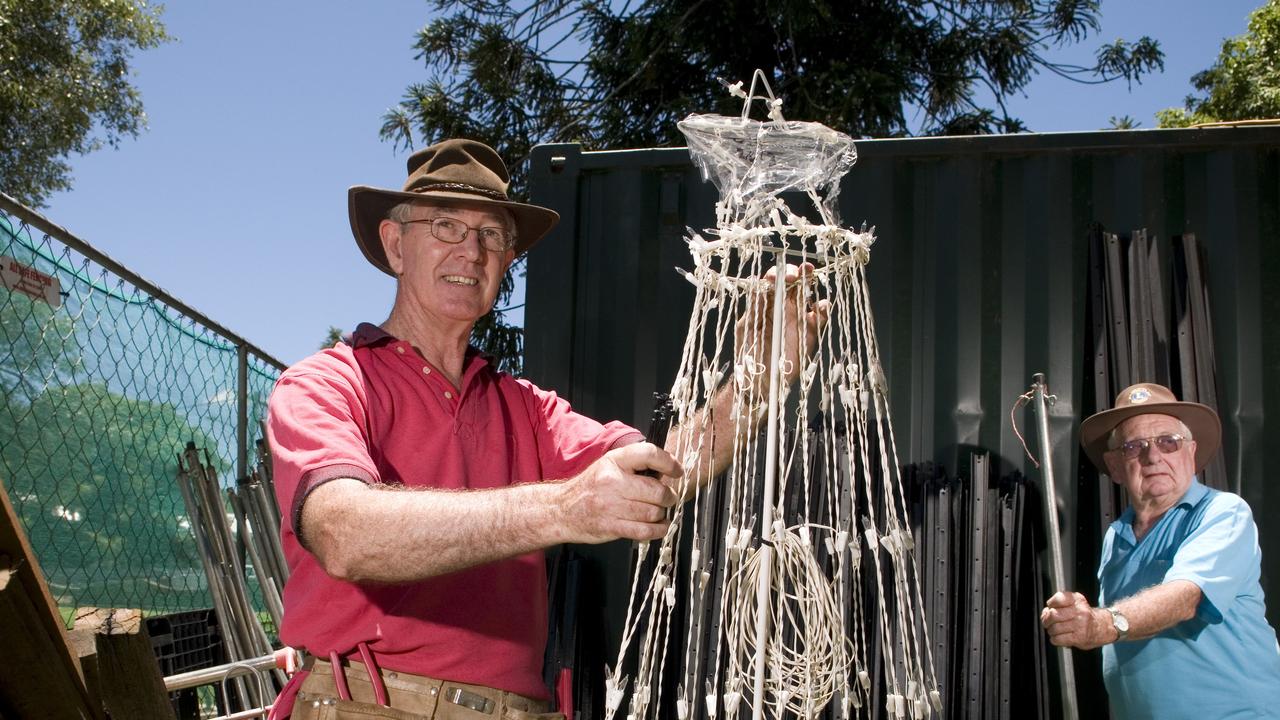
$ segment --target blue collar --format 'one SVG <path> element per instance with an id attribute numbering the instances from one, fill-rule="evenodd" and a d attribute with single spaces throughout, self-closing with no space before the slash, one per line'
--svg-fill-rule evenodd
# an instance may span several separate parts
<path id="1" fill-rule="evenodd" d="M 1175 505 L 1184 505 L 1189 507 L 1193 507 L 1199 504 L 1202 499 L 1209 493 L 1209 489 L 1200 483 L 1197 476 L 1193 476 L 1193 481 L 1184 495 Z"/>

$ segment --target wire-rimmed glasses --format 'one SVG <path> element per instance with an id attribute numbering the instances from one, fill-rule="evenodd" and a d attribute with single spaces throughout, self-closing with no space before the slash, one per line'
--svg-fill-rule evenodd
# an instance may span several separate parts
<path id="1" fill-rule="evenodd" d="M 455 218 L 440 216 L 441 217 L 416 219 L 401 221 L 401 224 L 423 223 L 428 225 L 432 235 L 443 242 L 451 244 L 461 243 L 470 231 L 475 231 L 482 247 L 493 252 L 504 252 L 511 249 L 515 243 L 515 235 L 505 228 L 493 226 L 479 227 L 470 226 Z"/>

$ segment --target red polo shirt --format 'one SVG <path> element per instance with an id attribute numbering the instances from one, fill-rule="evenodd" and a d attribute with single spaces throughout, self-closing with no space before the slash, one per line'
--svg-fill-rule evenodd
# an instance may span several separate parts
<path id="1" fill-rule="evenodd" d="M 269 401 L 268 435 L 271 446 L 275 487 L 284 515 L 282 543 L 291 574 L 283 596 L 285 613 L 280 633 L 282 642 L 325 658 L 330 652 L 351 653 L 359 642 L 367 642 L 383 668 L 501 689 L 544 700 L 549 696 L 540 676 L 547 629 L 546 582 L 543 552 L 537 552 L 409 584 L 359 585 L 332 579 L 298 540 L 298 523 L 307 493 L 327 480 L 348 476 L 365 482 L 452 489 L 483 489 L 576 475 L 614 446 L 642 438 L 638 432 L 620 423 L 602 424 L 576 413 L 556 394 L 496 371 L 484 356 L 471 349 L 465 359 L 461 388 L 457 388 L 404 341 L 393 338 L 374 325 L 361 324 L 349 345 L 342 342 L 289 368 L 278 381 Z"/>

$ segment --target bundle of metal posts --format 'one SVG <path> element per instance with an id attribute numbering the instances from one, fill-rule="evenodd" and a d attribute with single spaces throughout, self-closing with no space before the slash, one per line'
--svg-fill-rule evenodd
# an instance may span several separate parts
<path id="1" fill-rule="evenodd" d="M 1046 640 L 1037 615 L 1046 595 L 1035 553 L 1043 539 L 1034 487 L 1019 472 L 999 478 L 988 453 L 972 453 L 967 476 L 950 477 L 939 466 L 928 463 L 905 469 L 908 502 L 912 504 L 916 545 L 938 676 L 946 703 L 945 718 L 1056 718 L 1050 699 L 1055 687 L 1048 673 Z"/>
<path id="2" fill-rule="evenodd" d="M 183 496 L 209 584 L 209 588 L 224 636 L 224 642 L 229 660 L 233 662 L 255 658 L 271 653 L 273 649 L 251 603 L 245 575 L 245 567 L 229 522 L 227 509 L 218 481 L 217 473 L 207 455 L 203 464 L 194 443 L 188 443 L 185 452 L 179 456 L 177 481 Z M 270 698 L 261 697 L 258 687 L 236 679 L 235 686 L 244 707 L 264 705 Z M 244 528 L 237 513 L 237 530 Z M 278 673 L 278 680 L 282 686 L 286 678 Z"/>
<path id="3" fill-rule="evenodd" d="M 1094 412 L 1109 408 L 1119 391 L 1134 383 L 1153 382 L 1169 387 L 1183 400 L 1200 402 L 1217 409 L 1218 392 L 1214 359 L 1213 336 L 1201 249 L 1193 234 L 1177 235 L 1166 241 L 1139 228 L 1128 235 L 1111 234 L 1096 224 L 1089 234 L 1089 327 L 1092 337 L 1091 353 Z M 1201 481 L 1215 488 L 1226 488 L 1226 471 L 1221 454 L 1202 473 Z M 1103 504 L 1109 518 L 1114 519 L 1116 506 L 1123 506 L 1118 495 Z"/>
<path id="4" fill-rule="evenodd" d="M 237 525 L 241 530 L 241 539 L 248 553 L 261 589 L 266 607 L 275 628 L 279 628 L 283 618 L 282 594 L 288 571 L 280 541 L 280 514 L 274 492 L 270 469 L 270 459 L 265 450 L 265 444 L 259 440 L 257 463 L 249 473 L 238 481 L 236 487 L 227 489 L 228 499 L 235 514 Z"/>

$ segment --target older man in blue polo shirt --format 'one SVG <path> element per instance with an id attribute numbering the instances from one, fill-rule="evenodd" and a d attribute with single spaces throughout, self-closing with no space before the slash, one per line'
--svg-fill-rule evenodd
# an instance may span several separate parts
<path id="1" fill-rule="evenodd" d="M 1219 449 L 1221 430 L 1217 414 L 1205 405 L 1180 401 L 1164 386 L 1142 383 L 1123 390 L 1113 408 L 1084 420 L 1080 439 L 1089 458 L 1127 491 L 1131 505 L 1106 533 L 1098 575 L 1101 590 L 1097 608 L 1079 593 L 1057 593 L 1048 600 L 1041 618 L 1053 644 L 1084 649 L 1103 647 L 1103 672 L 1114 719 L 1146 718 L 1212 720 L 1280 717 L 1280 649 L 1274 629 L 1266 622 L 1263 592 L 1259 583 L 1261 558 L 1252 511 L 1241 497 L 1202 486 L 1195 477 Z"/>

